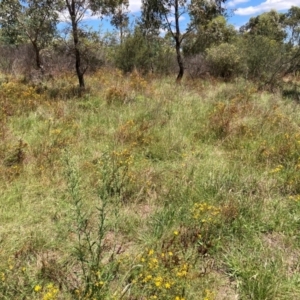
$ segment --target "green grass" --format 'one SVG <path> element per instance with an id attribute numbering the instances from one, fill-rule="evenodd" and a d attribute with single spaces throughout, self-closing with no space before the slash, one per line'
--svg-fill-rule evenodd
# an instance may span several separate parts
<path id="1" fill-rule="evenodd" d="M 71 76 L 63 76 L 37 92 L 34 88 L 12 79 L 0 86 L 1 113 L 0 118 L 0 204 L 0 299 L 216 299 L 296 299 L 300 297 L 299 257 L 300 193 L 300 120 L 297 103 L 292 99 L 259 91 L 249 82 L 237 80 L 233 83 L 224 83 L 186 80 L 182 85 L 176 86 L 172 78 L 144 79 L 136 73 L 127 78 L 115 70 L 104 70 L 86 79 L 89 89 L 79 98 Z"/>

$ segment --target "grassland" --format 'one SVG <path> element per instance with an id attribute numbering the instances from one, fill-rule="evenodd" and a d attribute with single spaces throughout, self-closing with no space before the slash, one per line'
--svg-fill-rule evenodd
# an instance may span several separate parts
<path id="1" fill-rule="evenodd" d="M 16 79 L 1 76 L 0 97 L 0 299 L 109 299 L 216 300 L 251 299 L 255 300 L 300 299 L 300 227 L 300 123 L 299 104 L 291 99 L 257 90 L 254 85 L 241 79 L 228 84 L 212 80 L 186 81 L 177 87 L 172 78 L 144 78 L 137 73 L 127 76 L 113 70 L 103 70 L 87 78 L 88 89 L 79 96 L 73 76 L 65 75 L 40 85 L 34 86 Z"/>

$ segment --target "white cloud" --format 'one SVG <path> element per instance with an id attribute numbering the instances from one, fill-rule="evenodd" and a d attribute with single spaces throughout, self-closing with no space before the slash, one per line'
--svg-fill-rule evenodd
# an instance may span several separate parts
<path id="1" fill-rule="evenodd" d="M 131 13 L 134 13 L 140 11 L 141 7 L 141 0 L 129 0 L 129 9 Z"/>
<path id="2" fill-rule="evenodd" d="M 85 13 L 84 18 L 83 16 L 83 20 L 92 20 L 99 19 L 99 15 L 96 14 L 96 15 L 92 13 L 92 12 L 91 10 L 87 10 Z"/>
<path id="3" fill-rule="evenodd" d="M 300 6 L 300 0 L 288 0 L 290 1 L 282 0 L 267 0 L 256 6 L 251 6 L 243 8 L 238 8 L 235 12 L 236 15 L 246 16 L 247 15 L 259 14 L 263 12 L 269 11 L 272 9 L 274 9 L 278 11 L 282 10 L 286 10 L 291 8 L 291 6 Z M 236 0 L 239 1 L 241 0 Z"/>
<path id="4" fill-rule="evenodd" d="M 230 1 L 226 4 L 227 9 L 228 8 L 232 8 L 237 6 L 237 4 L 249 2 L 251 0 L 232 0 Z"/>
<path id="5" fill-rule="evenodd" d="M 141 10 L 141 0 L 129 0 L 129 9 L 131 13 L 135 13 Z M 89 10 L 87 10 L 84 15 L 83 20 L 86 21 L 92 20 L 99 19 L 99 14 L 93 15 L 91 11 Z M 70 19 L 69 14 L 67 10 L 64 11 L 59 13 L 59 20 L 62 22 L 68 22 Z"/>
<path id="6" fill-rule="evenodd" d="M 69 18 L 67 10 L 65 10 L 63 11 L 58 13 L 60 23 L 61 22 L 66 22 L 70 19 Z"/>
<path id="7" fill-rule="evenodd" d="M 70 16 L 68 11 L 67 10 L 63 10 L 65 11 L 59 12 L 59 18 L 60 22 L 64 22 L 65 23 L 70 21 Z M 87 9 L 82 19 L 86 21 L 89 20 L 99 19 L 99 15 L 93 15 L 92 11 Z"/>
<path id="8" fill-rule="evenodd" d="M 171 16 L 173 17 L 169 17 L 168 20 L 170 23 L 174 22 L 175 21 L 175 17 Z M 181 21 L 185 20 L 185 17 L 184 16 L 180 16 L 179 19 L 179 21 Z"/>

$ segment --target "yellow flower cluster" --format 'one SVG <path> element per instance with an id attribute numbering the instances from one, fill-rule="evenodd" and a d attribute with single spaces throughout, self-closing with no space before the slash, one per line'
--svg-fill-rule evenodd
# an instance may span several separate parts
<path id="1" fill-rule="evenodd" d="M 213 300 L 215 299 L 215 295 L 214 292 L 211 291 L 207 289 L 205 291 L 205 296 L 203 300 Z"/>
<path id="2" fill-rule="evenodd" d="M 40 96 L 33 87 L 16 82 L 11 81 L 7 83 L 2 83 L 1 88 L 1 95 L 2 93 L 7 97 L 14 98 L 18 100 L 35 100 L 39 98 Z"/>
<path id="3" fill-rule="evenodd" d="M 296 202 L 300 202 L 300 194 L 298 194 L 296 195 L 295 195 L 288 197 Z"/>
<path id="4" fill-rule="evenodd" d="M 217 207 L 212 205 L 208 205 L 208 204 L 204 202 L 205 203 L 195 203 L 192 209 L 191 210 L 192 215 L 195 220 L 201 220 L 202 223 L 211 222 L 213 221 L 213 217 L 217 216 L 220 212 L 220 208 Z"/>
<path id="5" fill-rule="evenodd" d="M 56 128 L 58 129 L 54 129 L 50 131 L 50 135 L 59 135 L 61 133 L 62 129 Z"/>
<path id="6" fill-rule="evenodd" d="M 46 287 L 43 294 L 42 295 L 42 299 L 45 300 L 54 300 L 58 299 L 59 289 L 52 283 L 51 283 L 46 286 Z M 34 287 L 34 291 L 37 293 L 39 293 L 43 292 L 43 288 L 41 285 L 37 285 Z"/>
<path id="7" fill-rule="evenodd" d="M 278 166 L 270 171 L 271 175 L 272 174 L 280 172 L 283 168 L 283 166 L 282 165 L 278 165 Z"/>
<path id="8" fill-rule="evenodd" d="M 186 277 L 188 273 L 188 264 L 184 264 L 178 268 L 175 269 L 176 275 L 178 277 Z"/>
<path id="9" fill-rule="evenodd" d="M 49 284 L 48 284 L 46 288 L 46 292 L 43 296 L 43 300 L 56 300 L 59 292 L 59 290 L 56 286 L 51 283 Z"/>
<path id="10" fill-rule="evenodd" d="M 182 290 L 186 284 L 186 281 L 188 274 L 189 267 L 183 258 L 178 257 L 178 254 L 171 250 L 171 249 L 163 251 L 156 251 L 153 249 L 148 249 L 140 258 L 141 271 L 133 278 L 131 282 L 134 288 L 138 291 L 142 290 L 146 292 L 148 299 L 178 299 L 185 299 L 177 295 L 181 294 Z"/>
<path id="11" fill-rule="evenodd" d="M 127 149 L 123 149 L 125 150 L 117 151 L 113 151 L 112 154 L 113 157 L 116 161 L 118 167 L 124 166 L 127 167 L 133 163 L 133 156 L 129 150 Z"/>

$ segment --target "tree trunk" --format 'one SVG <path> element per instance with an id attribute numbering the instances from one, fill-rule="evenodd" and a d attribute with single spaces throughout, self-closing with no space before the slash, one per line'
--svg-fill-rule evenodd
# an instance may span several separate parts
<path id="1" fill-rule="evenodd" d="M 75 49 L 76 71 L 79 82 L 80 89 L 85 87 L 84 76 L 84 72 L 82 72 L 81 67 L 81 57 L 80 52 L 76 45 L 75 45 Z M 73 43 L 75 44 L 75 42 Z"/>
<path id="2" fill-rule="evenodd" d="M 32 41 L 33 49 L 34 47 L 35 55 L 36 67 L 43 73 L 44 70 L 41 62 L 40 51 L 39 47 L 37 46 L 36 42 Z"/>
<path id="3" fill-rule="evenodd" d="M 70 2 L 67 0 L 67 5 L 71 19 L 72 27 L 72 32 L 74 45 L 75 59 L 75 64 L 76 72 L 79 82 L 79 84 L 80 88 L 84 89 L 85 85 L 84 78 L 84 71 L 82 70 L 81 61 L 81 54 L 79 48 L 78 24 L 78 22 L 76 19 L 76 17 L 75 0 L 73 0 Z"/>
<path id="4" fill-rule="evenodd" d="M 120 28 L 120 43 L 122 46 L 123 42 L 123 26 L 121 23 Z"/>
<path id="5" fill-rule="evenodd" d="M 175 41 L 176 53 L 177 57 L 177 61 L 179 68 L 179 72 L 177 76 L 176 82 L 179 83 L 181 82 L 184 72 L 184 66 L 183 59 L 181 53 L 181 42 L 182 42 L 180 30 L 179 21 L 180 16 L 179 9 L 179 0 L 175 0 L 174 6 L 175 12 L 175 26 L 176 30 L 175 34 L 173 34 Z"/>
<path id="6" fill-rule="evenodd" d="M 72 22 L 73 36 L 75 52 L 75 63 L 76 71 L 79 82 L 80 89 L 85 87 L 84 77 L 84 73 L 81 68 L 81 56 L 80 51 L 78 48 L 79 41 L 78 36 L 78 30 L 77 23 L 73 22 L 75 23 Z"/>
<path id="7" fill-rule="evenodd" d="M 177 61 L 179 68 L 179 72 L 177 76 L 176 82 L 180 83 L 184 74 L 184 66 L 183 59 L 181 54 L 181 50 L 180 47 L 181 49 L 180 41 L 176 39 L 176 49 Z"/>

